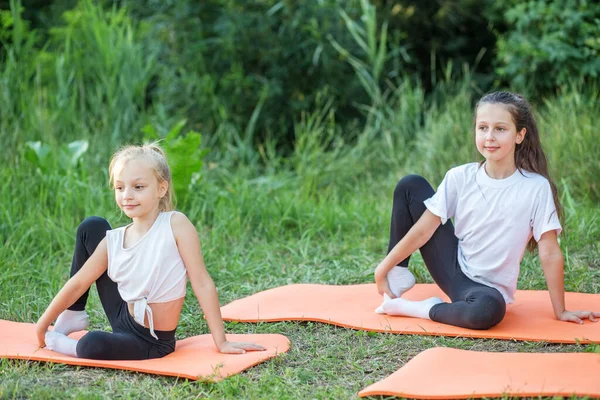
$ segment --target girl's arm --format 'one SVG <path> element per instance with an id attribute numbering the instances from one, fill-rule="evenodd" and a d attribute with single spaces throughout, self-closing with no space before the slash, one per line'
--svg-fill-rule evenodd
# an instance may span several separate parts
<path id="1" fill-rule="evenodd" d="M 196 229 L 186 216 L 178 212 L 172 215 L 171 223 L 178 249 L 185 266 L 194 292 L 204 313 L 209 328 L 213 337 L 214 343 L 221 353 L 245 353 L 246 350 L 266 350 L 262 346 L 250 343 L 238 342 L 228 342 L 225 336 L 223 323 L 217 291 L 213 281 L 208 273 L 202 256 L 199 238 Z"/>
<path id="2" fill-rule="evenodd" d="M 90 287 L 107 269 L 108 262 L 106 240 L 104 238 L 99 244 L 94 252 L 78 272 L 72 277 L 68 281 L 54 298 L 46 310 L 36 324 L 36 333 L 40 347 L 45 346 L 45 334 L 50 324 L 56 320 L 60 314 L 78 300 Z"/>
<path id="3" fill-rule="evenodd" d="M 394 247 L 375 269 L 375 279 L 379 293 L 383 295 L 385 293 L 392 298 L 395 298 L 389 287 L 387 280 L 387 274 L 393 267 L 419 249 L 429 240 L 441 223 L 441 219 L 430 211 L 426 209 L 424 213 L 409 231 Z"/>
<path id="4" fill-rule="evenodd" d="M 587 318 L 592 321 L 596 321 L 595 317 L 600 317 L 600 312 L 597 313 L 589 311 L 569 311 L 565 309 L 564 288 L 564 262 L 562 253 L 557 240 L 556 231 L 553 230 L 543 233 L 538 243 L 539 256 L 546 280 L 555 316 L 558 320 L 575 322 L 581 324 L 583 319 Z"/>

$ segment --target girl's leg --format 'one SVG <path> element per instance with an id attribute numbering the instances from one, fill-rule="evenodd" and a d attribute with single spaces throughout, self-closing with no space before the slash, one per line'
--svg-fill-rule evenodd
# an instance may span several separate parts
<path id="1" fill-rule="evenodd" d="M 424 177 L 416 175 L 410 175 L 401 179 L 394 190 L 392 214 L 390 228 L 390 239 L 388 247 L 388 254 L 396 245 L 410 230 L 426 210 L 424 201 L 434 195 L 434 190 Z M 441 256 L 449 256 L 452 251 L 456 252 L 457 241 L 451 223 L 447 221 L 446 226 L 440 226 L 428 242 L 420 249 L 424 259 L 429 253 L 442 252 Z M 415 285 L 415 278 L 408 269 L 410 256 L 391 269 L 387 276 L 389 286 L 393 294 L 398 298 Z M 430 307 L 441 300 L 437 298 L 428 301 L 424 305 L 420 305 L 416 314 L 407 310 L 409 303 L 400 301 L 390 301 L 388 296 L 384 294 L 383 304 L 374 311 L 378 313 L 386 313 L 394 315 L 406 315 L 419 316 L 426 315 Z M 431 274 L 436 281 L 441 280 L 441 287 L 449 278 L 432 270 Z M 429 260 L 433 263 L 437 263 L 441 260 Z M 404 306 L 400 309 L 396 306 L 400 303 Z M 435 246 L 436 250 L 427 250 Z M 424 312 L 423 307 L 428 307 Z"/>
<path id="2" fill-rule="evenodd" d="M 137 360 L 160 357 L 174 351 L 175 346 L 174 331 L 170 332 L 155 331 L 161 340 L 157 341 L 151 336 L 148 329 L 138 325 L 129 314 L 126 303 L 122 299 L 118 291 L 117 284 L 109 278 L 106 271 L 97 279 L 96 284 L 101 303 L 112 327 L 113 333 L 95 331 L 87 333 L 79 341 L 68 337 L 69 333 L 87 328 L 88 320 L 85 310 L 89 290 L 60 316 L 54 326 L 54 331 L 46 333 L 46 342 L 49 349 L 65 354 L 82 358 L 110 360 Z M 98 217 L 91 217 L 84 220 L 78 227 L 75 248 L 71 270 L 71 277 L 78 272 L 93 253 L 106 234 L 111 228 L 107 221 Z M 85 318 L 85 324 L 80 323 Z"/>
<path id="3" fill-rule="evenodd" d="M 432 298 L 419 302 L 415 302 L 398 298 L 384 303 L 382 310 L 389 314 L 428 318 L 440 322 L 473 329 L 486 329 L 501 321 L 505 312 L 505 303 L 501 295 L 497 290 L 470 280 L 462 272 L 457 260 L 458 240 L 455 235 L 452 223 L 448 221 L 445 225 L 440 225 L 427 243 L 420 250 L 424 261 L 435 282 L 451 299 L 453 303 L 443 303 L 439 298 Z M 389 251 L 401 240 L 426 210 L 423 202 L 434 194 L 434 190 L 424 178 L 416 175 L 411 175 L 401 179 L 394 192 L 394 203 L 392 217 Z M 399 263 L 399 267 L 408 267 L 408 258 Z"/>
<path id="4" fill-rule="evenodd" d="M 77 273 L 93 253 L 98 245 L 106 235 L 106 231 L 111 229 L 110 225 L 105 219 L 98 217 L 88 217 L 79 226 L 77 230 L 75 248 L 71 268 L 71 277 Z M 85 329 L 88 325 L 88 319 L 85 309 L 89 293 L 89 289 L 70 307 L 59 316 L 54 326 L 54 331 L 67 335 L 72 332 Z M 97 290 L 103 307 L 106 314 L 113 329 L 120 313 L 123 301 L 117 289 L 117 284 L 108 277 L 107 272 L 104 272 L 96 281 Z"/>
<path id="5" fill-rule="evenodd" d="M 123 303 L 116 329 L 113 329 L 113 333 L 95 331 L 90 332 L 80 339 L 76 345 L 76 352 L 78 357 L 84 358 L 108 360 L 139 360 L 162 357 L 175 351 L 175 330 L 169 331 L 155 331 L 158 340 L 152 337 L 149 329 L 138 324 L 128 312 L 126 303 Z"/>
<path id="6" fill-rule="evenodd" d="M 98 331 L 93 331 L 88 333 L 79 340 L 76 345 L 76 352 L 78 357 L 83 358 L 105 360 L 140 360 L 147 359 L 147 350 L 143 344 L 136 336 L 126 333 L 113 333 Z"/>
<path id="7" fill-rule="evenodd" d="M 405 236 L 426 210 L 424 201 L 429 198 L 435 193 L 432 187 L 423 177 L 416 175 L 410 175 L 401 179 L 394 190 L 394 195 L 388 252 Z M 420 250 L 424 260 L 437 284 L 445 291 L 449 288 L 449 284 L 454 274 L 454 266 L 449 264 L 449 259 L 455 259 L 458 241 L 454 233 L 453 225 L 449 221 L 437 229 L 430 239 Z M 400 268 L 394 268 L 388 276 L 391 286 L 394 281 L 394 274 L 400 274 Z M 397 265 L 403 269 L 408 267 L 410 256 Z M 431 269 L 430 265 L 436 267 Z"/>
<path id="8" fill-rule="evenodd" d="M 76 347 L 78 341 L 69 337 L 64 334 L 59 332 L 55 329 L 52 331 L 47 331 L 45 335 L 45 340 L 47 348 L 62 354 L 74 357 L 77 357 Z"/>
<path id="9" fill-rule="evenodd" d="M 136 323 L 127 311 L 127 306 L 124 302 L 118 329 L 112 333 L 99 331 L 89 332 L 77 341 L 65 335 L 52 331 L 47 332 L 45 338 L 49 349 L 74 357 L 102 360 L 140 360 L 163 357 L 175 351 L 175 330 L 169 331 L 156 331 L 159 341 L 152 337 L 148 329 Z"/>
<path id="10" fill-rule="evenodd" d="M 156 341 L 151 336 L 148 338 L 156 343 L 152 343 L 129 332 L 115 332 L 111 333 L 99 331 L 92 331 L 87 334 L 78 341 L 76 345 L 76 353 L 79 358 L 84 358 L 102 360 L 142 360 L 156 358 L 161 358 L 173 352 L 175 348 L 175 341 L 174 339 L 168 343 L 161 341 Z"/>
<path id="11" fill-rule="evenodd" d="M 465 328 L 481 330 L 488 329 L 501 322 L 505 315 L 506 309 L 506 304 L 504 299 L 500 292 L 494 288 L 472 281 L 460 271 L 455 277 L 451 285 L 451 290 L 448 294 L 453 303 L 442 303 L 432 306 L 429 312 L 429 316 L 431 320 Z"/>

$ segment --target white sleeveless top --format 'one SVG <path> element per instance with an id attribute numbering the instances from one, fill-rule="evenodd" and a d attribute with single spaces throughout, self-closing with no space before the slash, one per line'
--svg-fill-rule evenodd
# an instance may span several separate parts
<path id="1" fill-rule="evenodd" d="M 154 330 L 152 311 L 148 304 L 169 302 L 184 297 L 186 293 L 186 269 L 178 250 L 170 222 L 173 212 L 161 212 L 152 226 L 140 240 L 128 249 L 123 247 L 125 230 L 133 224 L 107 231 L 108 275 L 117 284 L 119 292 L 124 301 L 134 305 L 134 320 L 144 327 L 144 318 L 147 312 L 151 336 L 158 340 Z"/>

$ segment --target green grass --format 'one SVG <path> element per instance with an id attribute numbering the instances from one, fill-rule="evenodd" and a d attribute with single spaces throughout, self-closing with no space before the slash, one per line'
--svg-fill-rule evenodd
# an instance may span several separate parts
<path id="1" fill-rule="evenodd" d="M 215 143 L 211 149 L 201 177 L 183 209 L 198 229 L 207 266 L 219 289 L 221 304 L 270 288 L 293 283 L 351 284 L 373 282 L 372 270 L 384 255 L 387 247 L 392 190 L 397 180 L 405 173 L 422 171 L 437 186 L 444 164 L 464 162 L 470 141 L 464 139 L 465 152 L 443 152 L 443 137 L 431 142 L 435 153 L 422 141 L 416 146 L 389 148 L 394 145 L 379 131 L 370 128 L 356 134 L 355 143 L 340 143 L 334 134 L 325 135 L 326 129 L 335 129 L 320 112 L 297 125 L 299 139 L 295 149 L 286 159 L 272 152 L 268 157 L 243 144 L 224 148 Z M 229 333 L 280 333 L 289 337 L 293 346 L 288 353 L 218 383 L 193 382 L 135 373 L 21 361 L 0 361 L 0 398 L 114 398 L 356 398 L 357 391 L 391 374 L 421 351 L 436 345 L 486 351 L 561 352 L 599 351 L 597 346 L 571 345 L 364 333 L 321 324 L 292 322 L 271 324 L 225 324 Z M 77 166 L 65 169 L 39 168 L 24 159 L 24 148 L 6 156 L 0 168 L 0 188 L 4 198 L 0 205 L 0 318 L 34 323 L 67 278 L 76 226 L 85 216 L 102 215 L 117 227 L 127 222 L 118 211 L 107 185 L 107 155 L 92 145 Z M 563 179 L 559 169 L 558 181 L 566 211 L 565 231 L 560 240 L 565 255 L 566 289 L 600 294 L 600 206 L 589 198 L 593 191 L 573 190 L 572 180 Z M 456 97 L 447 107 L 428 115 L 425 121 L 429 136 L 458 135 L 465 128 L 447 125 L 465 106 Z M 190 288 L 176 337 L 181 338 L 208 332 L 200 310 Z M 546 289 L 543 274 L 536 255 L 527 254 L 522 264 L 519 289 Z M 94 291 L 88 306 L 92 329 L 110 329 Z M 432 281 L 418 253 L 410 263 L 419 283 Z"/>
<path id="2" fill-rule="evenodd" d="M 315 173 L 301 179 L 293 169 L 251 177 L 258 172 L 243 169 L 226 172 L 215 168 L 205 172 L 200 189 L 189 203 L 187 213 L 198 228 L 208 268 L 219 289 L 222 304 L 258 291 L 286 284 L 303 282 L 345 284 L 372 282 L 372 270 L 387 248 L 391 193 L 399 173 L 355 179 L 347 175 L 339 184 Z M 89 398 L 354 398 L 359 390 L 389 375 L 422 350 L 435 346 L 444 346 L 476 350 L 534 352 L 578 352 L 595 350 L 590 346 L 367 333 L 316 323 L 283 322 L 270 324 L 225 323 L 229 333 L 282 333 L 291 339 L 292 347 L 288 353 L 218 383 L 195 382 L 128 372 L 20 361 L 0 361 L 0 398 Z M 15 171 L 0 166 L 0 180 L 5 198 L 1 206 L 0 247 L 0 318 L 34 323 L 67 278 L 76 225 L 86 215 L 104 215 L 115 226 L 124 224 L 106 186 L 104 167 L 91 163 L 66 176 L 40 176 L 28 164 Z M 600 294 L 598 205 L 580 202 L 567 205 L 567 230 L 560 244 L 566 254 L 566 289 Z M 208 332 L 198 305 L 190 288 L 176 337 L 181 338 Z M 519 289 L 545 289 L 543 274 L 536 258 L 528 254 L 523 263 Z M 92 329 L 109 329 L 97 296 L 93 290 L 89 305 Z M 420 282 L 431 282 L 421 259 L 417 254 L 411 266 Z M 342 156 L 338 163 L 350 162 Z"/>
<path id="3" fill-rule="evenodd" d="M 466 118 L 464 93 L 449 100 L 446 107 L 432 108 L 416 136 L 424 135 L 433 148 L 427 149 L 425 138 L 405 148 L 390 141 L 385 132 L 370 127 L 357 134 L 354 143 L 342 143 L 335 134 L 337 127 L 328 120 L 326 110 L 307 117 L 297 125 L 298 142 L 294 150 L 286 159 L 273 152 L 256 150 L 243 143 L 225 148 L 213 143 L 201 176 L 183 210 L 198 227 L 207 266 L 218 287 L 222 304 L 265 289 L 293 283 L 350 284 L 372 282 L 372 270 L 386 252 L 393 185 L 405 173 L 422 171 L 436 186 L 448 165 L 466 161 L 470 147 L 469 138 L 457 138 L 463 147 L 447 139 L 469 129 L 466 122 L 448 125 L 452 120 Z M 289 337 L 293 346 L 288 353 L 218 383 L 194 382 L 135 373 L 21 361 L 0 361 L 0 398 L 114 398 L 355 398 L 358 391 L 392 373 L 421 351 L 436 345 L 489 351 L 552 352 L 598 351 L 597 346 L 573 345 L 364 333 L 322 324 L 289 322 L 272 324 L 225 323 L 230 333 L 280 333 Z M 34 323 L 67 278 L 76 226 L 85 216 L 102 215 L 117 227 L 127 222 L 118 211 L 107 185 L 107 153 L 93 145 L 77 166 L 60 169 L 37 167 L 24 159 L 24 147 L 9 155 L 0 167 L 0 187 L 3 197 L 0 207 L 0 318 Z M 565 231 L 560 240 L 565 255 L 566 289 L 600 294 L 600 207 L 593 200 L 593 189 L 573 188 L 576 171 L 563 176 L 557 168 L 559 186 L 566 212 Z M 197 303 L 190 289 L 176 336 L 182 338 L 208 332 Z M 527 254 L 522 264 L 519 289 L 546 289 L 543 274 L 536 256 Z M 92 329 L 110 329 L 94 290 L 88 306 Z M 419 282 L 432 282 L 419 254 L 414 255 L 411 267 Z M 449 143 L 456 147 L 448 153 L 443 148 Z"/>

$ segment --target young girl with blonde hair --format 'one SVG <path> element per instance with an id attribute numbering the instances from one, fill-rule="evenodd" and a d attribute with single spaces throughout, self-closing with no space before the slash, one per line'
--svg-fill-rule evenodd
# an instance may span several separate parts
<path id="1" fill-rule="evenodd" d="M 109 174 L 117 205 L 133 221 L 129 225 L 113 230 L 105 219 L 97 217 L 86 218 L 78 227 L 70 279 L 58 293 L 37 323 L 36 330 L 39 344 L 61 353 L 76 357 L 109 360 L 137 360 L 163 357 L 175 350 L 175 333 L 184 301 L 188 278 L 203 311 L 215 344 L 219 351 L 225 353 L 243 353 L 247 350 L 265 350 L 262 346 L 250 343 L 227 342 L 225 335 L 217 292 L 204 264 L 197 232 L 194 226 L 184 214 L 173 210 L 171 172 L 164 152 L 156 143 L 140 146 L 128 146 L 118 151 L 110 161 Z M 112 328 L 112 333 L 96 331 L 89 332 L 78 340 L 67 337 L 70 333 L 86 329 L 89 323 L 85 309 L 89 288 L 95 281 L 101 303 Z M 53 330 L 48 330 L 51 323 L 56 320 Z"/>

